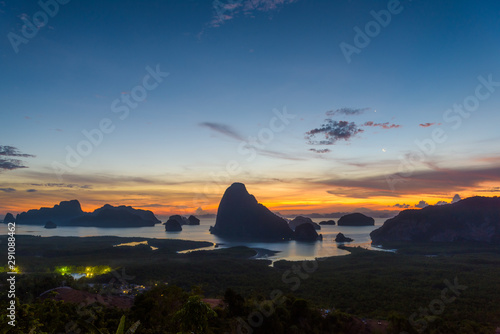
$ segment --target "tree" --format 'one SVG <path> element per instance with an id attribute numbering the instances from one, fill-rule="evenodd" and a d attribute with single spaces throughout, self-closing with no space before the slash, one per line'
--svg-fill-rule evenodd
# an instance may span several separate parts
<path id="1" fill-rule="evenodd" d="M 181 309 L 175 315 L 175 317 L 178 321 L 180 328 L 182 332 L 193 332 L 197 334 L 208 333 L 209 325 L 209 319 L 217 316 L 215 312 L 211 308 L 208 304 L 204 303 L 199 296 L 191 296 Z"/>

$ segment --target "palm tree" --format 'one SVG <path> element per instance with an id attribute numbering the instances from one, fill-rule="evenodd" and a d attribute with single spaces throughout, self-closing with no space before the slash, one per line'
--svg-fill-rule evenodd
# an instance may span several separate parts
<path id="1" fill-rule="evenodd" d="M 94 325 L 90 323 L 82 322 L 81 323 L 82 325 L 87 328 L 90 332 L 90 334 L 104 334 Z M 116 334 L 124 334 L 125 328 L 125 322 L 126 318 L 124 314 L 120 320 L 120 321 Z M 129 328 L 125 334 L 134 334 L 140 324 L 140 321 L 137 321 Z"/>

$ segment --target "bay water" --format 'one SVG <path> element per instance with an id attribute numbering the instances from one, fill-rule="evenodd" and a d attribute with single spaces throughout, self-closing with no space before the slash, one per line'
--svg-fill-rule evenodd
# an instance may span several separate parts
<path id="1" fill-rule="evenodd" d="M 214 249 L 238 246 L 245 246 L 259 250 L 257 258 L 266 258 L 274 261 L 283 259 L 292 261 L 311 260 L 324 257 L 345 255 L 349 253 L 337 247 L 339 243 L 335 242 L 336 235 L 340 232 L 355 240 L 347 245 L 379 250 L 371 245 L 370 232 L 381 226 L 386 218 L 375 218 L 375 226 L 363 226 L 359 227 L 330 225 L 322 225 L 321 230 L 316 232 L 323 234 L 323 240 L 315 242 L 290 241 L 278 242 L 245 242 L 226 239 L 210 234 L 209 227 L 215 225 L 215 218 L 201 219 L 200 225 L 185 225 L 181 232 L 166 232 L 163 224 L 158 224 L 152 227 L 118 228 L 78 227 L 68 227 L 62 226 L 55 229 L 46 229 L 42 226 L 24 225 L 16 224 L 16 235 L 38 235 L 43 237 L 56 236 L 74 236 L 78 237 L 101 236 L 136 237 L 167 239 L 178 239 L 211 242 L 215 245 L 205 249 Z M 3 235 L 7 234 L 7 224 L 0 224 Z M 311 219 L 317 223 L 327 219 Z M 266 252 L 267 250 L 279 252 L 275 254 Z"/>

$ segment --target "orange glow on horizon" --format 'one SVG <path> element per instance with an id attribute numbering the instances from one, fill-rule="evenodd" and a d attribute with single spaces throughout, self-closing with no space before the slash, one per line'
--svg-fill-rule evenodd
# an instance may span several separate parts
<path id="1" fill-rule="evenodd" d="M 0 220 L 8 212 L 15 215 L 24 211 L 46 207 L 50 208 L 62 201 L 78 199 L 84 212 L 90 212 L 107 204 L 115 206 L 126 205 L 137 209 L 150 210 L 158 216 L 166 216 L 176 214 L 187 215 L 196 214 L 197 209 L 201 208 L 203 213 L 216 214 L 220 200 L 225 190 L 221 185 L 219 193 L 199 194 L 190 186 L 188 191 L 181 185 L 171 187 L 157 186 L 127 188 L 123 187 L 82 189 L 46 189 L 35 192 L 27 192 L 19 187 L 17 191 L 9 193 L 0 193 Z M 279 183 L 278 186 L 257 184 L 247 184 L 247 189 L 249 193 L 254 195 L 258 201 L 273 211 L 284 214 L 299 213 L 305 214 L 312 213 L 346 212 L 359 208 L 365 208 L 373 210 L 400 211 L 405 208 L 413 208 L 421 201 L 433 205 L 440 201 L 450 203 L 455 193 L 427 194 L 402 194 L 394 196 L 363 198 L 340 196 L 327 192 L 328 187 L 322 186 L 311 188 L 304 184 Z M 477 192 L 473 189 L 464 190 L 460 192 L 461 198 L 476 196 L 498 196 L 498 184 L 490 182 L 482 185 L 484 190 Z"/>

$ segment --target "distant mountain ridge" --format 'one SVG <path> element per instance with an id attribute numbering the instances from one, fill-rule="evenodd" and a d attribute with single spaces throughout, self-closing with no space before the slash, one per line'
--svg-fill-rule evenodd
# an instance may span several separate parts
<path id="1" fill-rule="evenodd" d="M 16 224 L 37 225 L 44 225 L 48 221 L 52 221 L 59 226 L 68 225 L 71 220 L 86 214 L 82 210 L 78 200 L 72 200 L 68 201 L 62 201 L 51 208 L 45 207 L 38 209 L 32 209 L 21 213 L 16 216 Z"/>
<path id="2" fill-rule="evenodd" d="M 411 209 L 402 211 L 395 217 L 386 221 L 383 226 L 371 232 L 372 242 L 378 244 L 394 241 L 417 242 L 449 242 L 472 241 L 492 243 L 500 241 L 500 197 L 471 197 L 452 204 L 436 206 L 429 206 L 419 210 Z"/>
<path id="3" fill-rule="evenodd" d="M 106 204 L 102 207 L 95 210 L 91 213 L 84 212 L 78 200 L 71 200 L 69 201 L 63 201 L 51 208 L 43 207 L 39 209 L 33 209 L 17 215 L 16 220 L 16 224 L 37 225 L 43 225 L 49 221 L 51 221 L 59 226 L 77 226 L 100 227 L 132 227 L 153 226 L 160 222 L 150 210 L 135 209 L 130 206 L 120 206 L 116 207 Z"/>
<path id="4" fill-rule="evenodd" d="M 284 215 L 286 217 L 291 219 L 297 216 L 304 215 L 313 219 L 338 218 L 339 218 L 345 215 L 358 212 L 374 218 L 391 218 L 395 216 L 399 213 L 399 210 L 374 210 L 367 208 L 361 207 L 359 208 L 355 208 L 350 211 L 335 212 L 327 213 L 292 213 Z"/>

